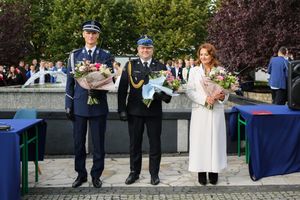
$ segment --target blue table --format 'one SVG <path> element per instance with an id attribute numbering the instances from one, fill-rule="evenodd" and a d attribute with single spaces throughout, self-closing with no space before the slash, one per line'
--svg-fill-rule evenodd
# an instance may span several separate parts
<path id="1" fill-rule="evenodd" d="M 30 128 L 35 127 L 44 121 L 41 119 L 0 119 L 0 123 L 6 124 L 11 126 L 11 130 L 7 131 L 0 131 L 0 196 L 0 200 L 15 200 L 20 199 L 20 147 L 22 150 L 22 194 L 26 193 L 28 190 L 28 143 L 35 142 L 36 151 L 35 154 L 36 170 L 37 172 L 38 160 L 38 130 L 32 137 L 28 138 L 28 134 L 27 132 Z M 36 182 L 38 177 L 36 175 Z M 19 142 L 22 141 L 22 144 Z"/>
<path id="2" fill-rule="evenodd" d="M 244 106 L 234 106 L 232 109 L 233 112 L 240 113 L 241 117 L 245 119 L 245 131 L 249 146 L 249 171 L 251 179 L 255 181 L 263 177 L 286 174 L 300 171 L 300 111 L 296 111 L 290 110 L 287 106 L 277 105 L 248 105 Z"/>

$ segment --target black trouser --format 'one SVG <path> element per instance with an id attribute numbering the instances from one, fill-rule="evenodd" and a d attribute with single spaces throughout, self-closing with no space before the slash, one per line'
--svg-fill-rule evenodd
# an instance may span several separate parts
<path id="1" fill-rule="evenodd" d="M 73 123 L 73 135 L 74 139 L 75 159 L 75 170 L 78 174 L 78 176 L 83 177 L 87 177 L 86 162 L 86 147 L 85 145 L 86 141 L 87 125 L 87 121 L 89 121 L 89 125 L 91 133 L 92 140 L 93 146 L 93 165 L 91 171 L 91 176 L 94 178 L 98 178 L 101 176 L 104 169 L 104 161 L 105 155 L 104 142 L 106 126 L 106 120 L 107 116 L 105 115 L 94 117 L 83 117 L 75 115 L 75 119 Z"/>
<path id="2" fill-rule="evenodd" d="M 152 176 L 158 175 L 160 166 L 161 156 L 161 142 L 160 135 L 161 137 L 162 120 L 162 116 L 156 116 L 152 117 L 140 116 L 128 115 L 128 123 L 130 139 L 130 170 L 136 174 L 140 174 L 142 162 L 142 142 L 143 138 L 144 126 L 146 125 L 149 142 L 150 147 L 149 158 L 149 171 Z"/>
<path id="3" fill-rule="evenodd" d="M 283 105 L 285 105 L 287 100 L 287 90 L 285 89 L 271 89 L 272 99 L 272 104 Z"/>

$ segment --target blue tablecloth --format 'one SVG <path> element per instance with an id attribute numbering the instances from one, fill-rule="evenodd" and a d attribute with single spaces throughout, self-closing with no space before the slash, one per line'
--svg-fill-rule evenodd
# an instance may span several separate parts
<path id="1" fill-rule="evenodd" d="M 252 180 L 257 180 L 263 177 L 286 174 L 300 171 L 300 111 L 296 111 L 290 110 L 287 106 L 277 105 L 248 105 L 244 106 L 236 106 L 232 108 L 232 112 L 239 112 L 246 121 L 246 132 L 250 146 L 250 150 L 249 173 Z"/>
<path id="2" fill-rule="evenodd" d="M 0 119 L 0 123 L 4 123 L 12 127 L 10 131 L 0 131 L 0 200 L 16 200 L 20 199 L 20 175 L 21 171 L 20 166 L 20 138 L 22 133 L 32 127 L 44 121 L 40 119 Z"/>

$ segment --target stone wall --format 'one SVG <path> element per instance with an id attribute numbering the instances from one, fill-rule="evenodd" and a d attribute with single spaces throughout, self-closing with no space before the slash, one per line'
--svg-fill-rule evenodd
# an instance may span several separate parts
<path id="1" fill-rule="evenodd" d="M 26 88 L 0 87 L 0 118 L 12 118 L 17 109 L 24 108 L 36 108 L 38 112 L 38 118 L 44 119 L 47 123 L 46 155 L 58 155 L 73 154 L 72 123 L 66 119 L 64 108 L 65 102 L 65 88 Z M 167 104 L 163 103 L 162 146 L 163 153 L 176 152 L 187 152 L 189 147 L 189 126 L 191 110 L 191 102 L 184 93 L 180 92 L 181 94 L 177 97 L 172 98 L 171 103 Z M 106 134 L 106 149 L 107 153 L 128 153 L 128 148 L 129 140 L 127 122 L 120 122 L 117 110 L 117 95 L 116 90 L 108 93 L 107 97 L 110 111 L 108 116 L 108 120 Z M 226 105 L 226 110 L 230 110 L 230 108 L 236 104 L 254 104 L 262 102 L 251 102 L 244 97 L 234 95 L 230 95 L 230 99 Z M 227 140 L 227 149 L 228 153 L 234 153 L 236 150 L 236 141 L 232 141 L 229 137 Z M 143 140 L 143 151 L 148 152 L 149 148 L 148 139 L 145 132 Z M 89 152 L 93 149 L 89 134 L 87 134 L 87 139 L 88 143 L 87 147 Z"/>
<path id="2" fill-rule="evenodd" d="M 14 110 L 22 108 L 35 108 L 39 110 L 51 110 L 55 111 L 60 110 L 64 110 L 65 104 L 65 88 L 22 88 L 4 87 L 0 87 L 0 110 Z M 163 103 L 163 111 L 177 111 L 177 109 L 191 111 L 191 102 L 183 92 L 180 92 L 180 96 L 172 98 L 171 103 L 167 104 Z M 111 91 L 107 94 L 107 98 L 110 110 L 115 111 L 117 110 L 117 91 Z"/>
<path id="3" fill-rule="evenodd" d="M 66 117 L 64 109 L 65 105 L 65 88 L 26 88 L 0 87 L 0 118 L 12 118 L 17 110 L 23 108 L 35 108 L 38 112 L 38 118 L 44 119 L 47 123 L 47 131 L 45 153 L 48 155 L 68 155 L 73 154 L 72 123 Z M 162 142 L 162 150 L 164 153 L 179 152 L 188 152 L 188 139 L 189 123 L 191 107 L 191 102 L 183 92 L 177 97 L 173 97 L 170 104 L 163 103 L 163 113 L 162 134 L 161 138 Z M 109 106 L 109 112 L 106 130 L 106 136 L 105 144 L 107 153 L 128 153 L 128 149 L 129 139 L 127 123 L 120 121 L 117 111 L 117 91 L 112 91 L 107 94 L 107 98 Z M 149 143 L 145 129 L 143 140 L 143 151 L 149 152 Z M 89 130 L 87 136 L 87 146 L 88 152 L 92 152 L 92 144 Z"/>
<path id="4" fill-rule="evenodd" d="M 272 103 L 272 100 L 271 93 L 262 93 L 248 92 L 244 92 L 244 96 L 247 98 L 256 100 L 268 103 Z"/>
<path id="5" fill-rule="evenodd" d="M 65 102 L 65 88 L 24 88 L 4 87 L 0 87 L 0 110 L 14 110 L 22 108 L 36 108 L 39 110 L 51 110 L 55 111 L 60 110 L 60 111 L 64 110 Z M 191 111 L 191 101 L 187 97 L 184 92 L 180 92 L 180 96 L 172 98 L 171 103 L 167 104 L 163 103 L 163 110 L 172 112 L 180 110 Z M 245 98 L 267 103 L 271 103 L 272 99 L 270 93 L 264 93 L 244 92 L 244 96 Z M 117 110 L 117 96 L 116 91 L 110 91 L 107 96 L 110 110 L 115 111 Z M 234 101 L 229 101 L 226 106 L 227 109 L 235 105 Z"/>

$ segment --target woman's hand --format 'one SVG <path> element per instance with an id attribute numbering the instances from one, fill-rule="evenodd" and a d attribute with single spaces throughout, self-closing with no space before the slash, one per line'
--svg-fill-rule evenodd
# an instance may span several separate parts
<path id="1" fill-rule="evenodd" d="M 210 96 L 207 96 L 206 101 L 208 105 L 213 105 L 215 102 L 215 98 Z"/>
<path id="2" fill-rule="evenodd" d="M 223 92 L 220 93 L 215 95 L 215 100 L 219 100 L 223 101 L 225 98 L 225 93 Z"/>

